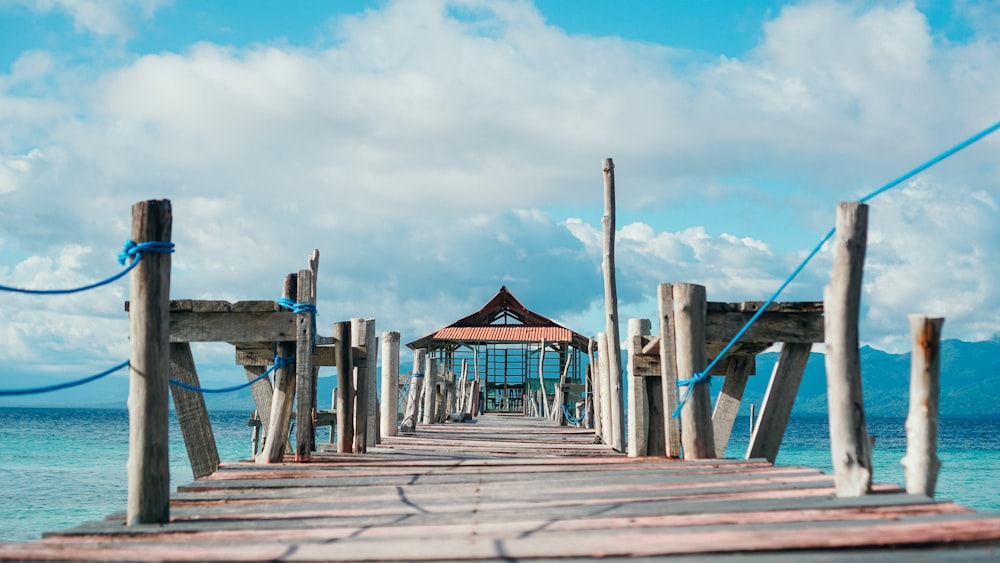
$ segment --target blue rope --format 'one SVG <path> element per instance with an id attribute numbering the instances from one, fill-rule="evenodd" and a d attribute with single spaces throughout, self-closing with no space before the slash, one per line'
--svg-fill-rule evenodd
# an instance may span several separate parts
<path id="1" fill-rule="evenodd" d="M 114 282 L 128 274 L 138 263 L 144 251 L 153 252 L 174 252 L 174 245 L 170 242 L 147 242 L 137 244 L 129 239 L 125 244 L 123 251 L 119 253 L 118 260 L 120 264 L 124 265 L 129 257 L 135 258 L 123 271 L 99 282 L 76 288 L 43 290 L 18 288 L 4 285 L 0 285 L 0 290 L 26 294 L 41 294 L 45 295 L 78 293 L 96 288 Z"/>
<path id="2" fill-rule="evenodd" d="M 424 377 L 424 373 L 418 372 L 411 374 L 411 378 L 422 378 Z"/>
<path id="3" fill-rule="evenodd" d="M 128 366 L 130 362 L 126 361 L 105 371 L 79 380 L 48 386 L 44 387 L 6 390 L 0 390 L 0 396 L 14 396 L 46 393 L 81 385 L 94 381 L 109 374 Z"/>
<path id="4" fill-rule="evenodd" d="M 587 414 L 586 408 L 583 410 L 580 417 L 575 417 L 570 414 L 565 404 L 561 405 L 563 412 L 565 417 L 569 423 L 575 425 L 581 422 L 586 418 Z"/>
<path id="5" fill-rule="evenodd" d="M 203 393 L 224 393 L 239 390 L 250 386 L 258 381 L 262 380 L 275 370 L 287 365 L 294 363 L 294 357 L 283 357 L 275 356 L 274 365 L 260 375 L 246 383 L 226 388 L 214 389 L 207 389 L 192 385 L 187 384 L 171 378 L 169 381 L 172 385 L 193 391 Z"/>
<path id="6" fill-rule="evenodd" d="M 715 366 L 761 315 L 821 249 L 823 245 L 835 235 L 835 228 L 831 228 L 824 237 L 781 285 L 755 313 L 709 364 L 704 370 L 695 374 L 689 379 L 677 381 L 678 386 L 687 386 L 686 392 L 671 417 L 679 417 L 681 410 L 689 399 L 694 389 L 694 385 L 710 379 L 709 373 Z M 1000 129 L 999 121 L 891 181 L 861 198 L 859 202 L 864 203 L 889 190 L 938 163 L 973 144 L 990 134 Z"/>
<path id="7" fill-rule="evenodd" d="M 305 303 L 298 303 L 288 298 L 283 297 L 277 300 L 278 305 L 291 310 L 295 313 L 316 313 L 317 311 L 315 304 Z"/>

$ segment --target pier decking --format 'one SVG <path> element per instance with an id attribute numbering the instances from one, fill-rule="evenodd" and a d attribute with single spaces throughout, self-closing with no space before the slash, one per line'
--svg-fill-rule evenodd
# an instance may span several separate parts
<path id="1" fill-rule="evenodd" d="M 847 561 L 976 560 L 1000 558 L 1000 514 L 980 514 L 951 503 L 908 494 L 894 486 L 875 486 L 873 494 L 854 498 L 836 498 L 832 476 L 810 468 L 773 466 L 765 461 L 743 460 L 676 461 L 663 458 L 629 458 L 594 443 L 592 431 L 519 416 L 484 415 L 472 423 L 421 426 L 417 435 L 390 437 L 364 455 L 316 453 L 310 463 L 255 464 L 251 462 L 227 464 L 209 477 L 180 488 L 171 499 L 169 524 L 124 526 L 124 513 L 22 544 L 0 544 L 0 559 L 134 561 L 226 560 L 231 561 L 322 560 L 351 561 L 616 559 L 671 556 L 691 560 L 729 560 L 735 555 L 752 560 L 838 560 Z"/>

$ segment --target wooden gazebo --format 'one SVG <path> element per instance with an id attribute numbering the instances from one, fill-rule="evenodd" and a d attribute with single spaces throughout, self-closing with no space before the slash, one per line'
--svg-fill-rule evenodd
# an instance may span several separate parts
<path id="1" fill-rule="evenodd" d="M 429 357 L 438 361 L 439 369 L 460 374 L 464 360 L 471 376 L 482 381 L 482 406 L 488 412 L 521 413 L 525 408 L 525 396 L 534 396 L 544 383 L 547 395 L 551 397 L 561 377 L 566 377 L 566 383 L 583 383 L 590 339 L 528 309 L 503 286 L 480 310 L 408 344 L 411 349 L 425 349 Z"/>

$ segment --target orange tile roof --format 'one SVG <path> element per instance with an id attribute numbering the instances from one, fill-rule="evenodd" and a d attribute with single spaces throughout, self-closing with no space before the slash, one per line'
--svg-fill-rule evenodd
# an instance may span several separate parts
<path id="1" fill-rule="evenodd" d="M 571 342 L 573 338 L 573 332 L 566 328 L 555 326 L 494 325 L 492 326 L 470 327 L 445 327 L 434 333 L 434 338 L 442 340 L 470 341 L 509 342 L 535 342 L 543 340 L 547 342 Z"/>

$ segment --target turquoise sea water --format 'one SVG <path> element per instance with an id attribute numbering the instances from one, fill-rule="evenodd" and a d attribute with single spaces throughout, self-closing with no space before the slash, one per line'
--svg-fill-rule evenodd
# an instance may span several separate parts
<path id="1" fill-rule="evenodd" d="M 0 541 L 26 541 L 40 538 L 42 532 L 70 528 L 87 521 L 99 520 L 125 508 L 128 419 L 126 410 L 0 408 Z M 938 500 L 950 500 L 981 511 L 1000 511 L 1000 419 L 950 419 L 941 421 L 939 454 L 944 464 L 938 482 Z M 803 465 L 831 471 L 826 418 L 792 418 L 776 463 L 780 465 Z M 903 472 L 899 460 L 905 452 L 905 433 L 902 419 L 868 419 L 869 432 L 875 436 L 875 482 L 903 484 Z M 234 461 L 249 458 L 251 447 L 247 411 L 210 413 L 222 461 Z M 171 418 L 171 489 L 193 480 L 175 418 Z M 738 420 L 727 455 L 742 458 L 749 438 L 749 420 Z"/>

